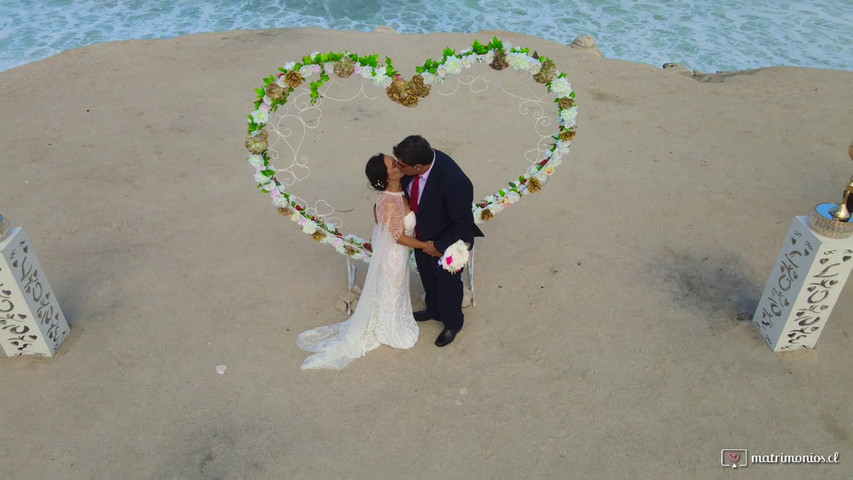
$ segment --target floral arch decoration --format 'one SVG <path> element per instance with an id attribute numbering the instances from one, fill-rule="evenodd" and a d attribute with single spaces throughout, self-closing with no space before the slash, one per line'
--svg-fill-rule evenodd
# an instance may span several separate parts
<path id="1" fill-rule="evenodd" d="M 565 74 L 557 70 L 553 60 L 495 38 L 486 45 L 476 40 L 471 47 L 458 52 L 446 47 L 440 60 L 428 59 L 411 79 L 406 80 L 395 70 L 391 59 L 386 57 L 384 65 L 379 65 L 379 55 L 361 56 L 354 53 L 314 53 L 297 61 L 289 61 L 279 68 L 279 72 L 264 79 L 264 86 L 258 89 L 253 111 L 248 115 L 248 136 L 244 144 L 250 153 L 248 161 L 254 170 L 253 179 L 260 191 L 269 196 L 275 208 L 318 242 L 327 244 L 349 258 L 369 262 L 372 250 L 369 240 L 341 232 L 342 223 L 329 204 L 321 200 L 313 205 L 289 191 L 289 187 L 308 176 L 307 158 L 299 158 L 299 147 L 288 141 L 293 131 L 279 131 L 274 120 L 280 109 L 294 105 L 298 115 L 311 111 L 315 114 L 311 120 L 301 120 L 304 129 L 316 128 L 321 115 L 318 110 L 332 78 L 346 79 L 355 76 L 363 81 L 361 93 L 368 96 L 363 87 L 384 89 L 389 99 L 406 107 L 413 108 L 430 93 L 432 86 L 449 80 L 478 64 L 484 64 L 495 70 L 510 69 L 529 73 L 533 81 L 543 86 L 543 94 L 535 100 L 539 103 L 552 103 L 558 119 L 556 128 L 540 136 L 540 147 L 536 159 L 524 158 L 527 162 L 522 173 L 503 187 L 471 204 L 476 224 L 487 222 L 522 198 L 540 191 L 568 153 L 575 137 L 577 110 L 574 91 Z M 294 158 L 288 167 L 278 169 L 271 163 L 279 158 L 279 153 L 273 146 L 279 138 L 285 140 Z"/>

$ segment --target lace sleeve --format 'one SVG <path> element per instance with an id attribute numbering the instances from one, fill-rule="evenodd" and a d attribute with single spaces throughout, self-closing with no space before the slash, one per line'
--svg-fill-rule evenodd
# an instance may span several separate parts
<path id="1" fill-rule="evenodd" d="M 404 233 L 404 222 L 405 210 L 402 197 L 383 193 L 379 197 L 376 203 L 376 214 L 379 224 L 384 226 L 389 232 L 395 241 Z"/>

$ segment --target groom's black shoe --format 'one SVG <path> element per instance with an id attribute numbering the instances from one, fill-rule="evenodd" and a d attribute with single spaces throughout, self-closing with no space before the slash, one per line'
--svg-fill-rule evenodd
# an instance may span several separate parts
<path id="1" fill-rule="evenodd" d="M 413 312 L 414 319 L 419 322 L 430 320 L 434 320 L 441 321 L 439 316 L 431 313 L 425 310 Z"/>
<path id="2" fill-rule="evenodd" d="M 441 347 L 445 346 L 453 342 L 458 332 L 459 331 L 455 331 L 445 328 L 438 337 L 435 342 L 435 346 Z"/>

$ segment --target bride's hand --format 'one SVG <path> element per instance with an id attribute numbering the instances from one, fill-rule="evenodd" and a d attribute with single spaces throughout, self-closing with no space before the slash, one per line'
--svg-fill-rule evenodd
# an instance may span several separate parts
<path id="1" fill-rule="evenodd" d="M 427 240 L 426 245 L 423 249 L 424 253 L 434 257 L 441 257 L 442 254 L 435 248 L 434 243 L 433 241 L 428 241 Z"/>

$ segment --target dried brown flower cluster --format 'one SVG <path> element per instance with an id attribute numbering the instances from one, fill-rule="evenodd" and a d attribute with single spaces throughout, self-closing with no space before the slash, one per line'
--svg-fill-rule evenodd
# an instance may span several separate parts
<path id="1" fill-rule="evenodd" d="M 321 230 L 317 230 L 311 235 L 312 237 L 315 241 L 320 242 L 325 239 L 327 235 L 322 231 Z"/>
<path id="2" fill-rule="evenodd" d="M 289 71 L 285 76 L 284 80 L 288 85 L 294 89 L 298 87 L 304 82 L 304 78 L 299 72 L 295 71 Z"/>
<path id="3" fill-rule="evenodd" d="M 561 131 L 559 136 L 562 141 L 571 141 L 575 138 L 576 132 L 573 128 L 569 130 L 565 130 Z"/>
<path id="4" fill-rule="evenodd" d="M 253 135 L 249 135 L 246 140 L 245 143 L 246 148 L 253 154 L 260 154 L 268 149 L 268 133 L 266 130 L 262 130 Z"/>
<path id="5" fill-rule="evenodd" d="M 495 52 L 493 60 L 489 66 L 495 70 L 502 70 L 508 67 L 509 65 L 506 59 L 506 53 L 502 50 L 495 50 Z"/>
<path id="6" fill-rule="evenodd" d="M 425 84 L 422 75 L 414 75 L 408 85 L 414 95 L 423 98 L 427 97 L 429 95 L 431 87 Z"/>
<path id="7" fill-rule="evenodd" d="M 414 107 L 418 105 L 419 99 L 428 96 L 431 88 L 423 82 L 423 77 L 419 75 L 413 76 L 411 80 L 407 82 L 402 77 L 398 75 L 393 80 L 391 84 L 386 90 L 387 96 L 393 101 L 407 107 Z"/>
<path id="8" fill-rule="evenodd" d="M 484 221 L 488 221 L 495 217 L 494 216 L 494 215 L 490 210 L 486 209 L 481 212 L 481 219 Z"/>
<path id="9" fill-rule="evenodd" d="M 289 217 L 293 214 L 293 210 L 291 208 L 285 207 L 278 207 L 277 209 L 278 211 L 282 216 Z"/>
<path id="10" fill-rule="evenodd" d="M 356 254 L 357 252 L 354 248 L 348 245 L 344 245 L 343 248 L 347 255 L 352 256 Z"/>
<path id="11" fill-rule="evenodd" d="M 542 84 L 547 84 L 553 80 L 556 74 L 556 66 L 554 62 L 550 59 L 546 59 L 541 65 L 540 71 L 533 76 L 536 82 Z"/>
<path id="12" fill-rule="evenodd" d="M 567 109 L 572 108 L 575 104 L 574 100 L 568 97 L 563 97 L 559 99 L 559 105 L 561 109 Z"/>
<path id="13" fill-rule="evenodd" d="M 528 179 L 527 190 L 531 193 L 536 193 L 540 191 L 542 186 L 541 182 L 536 178 L 532 177 Z"/>
<path id="14" fill-rule="evenodd" d="M 265 89 L 267 96 L 271 99 L 275 101 L 282 101 L 286 100 L 289 90 L 275 83 L 270 83 Z"/>
<path id="15" fill-rule="evenodd" d="M 355 63 L 351 58 L 346 56 L 334 64 L 333 70 L 336 75 L 341 78 L 348 78 L 354 73 Z"/>
<path id="16" fill-rule="evenodd" d="M 386 94 L 391 100 L 402 104 L 403 99 L 408 96 L 406 90 L 407 82 L 400 76 L 396 76 L 386 90 Z"/>

